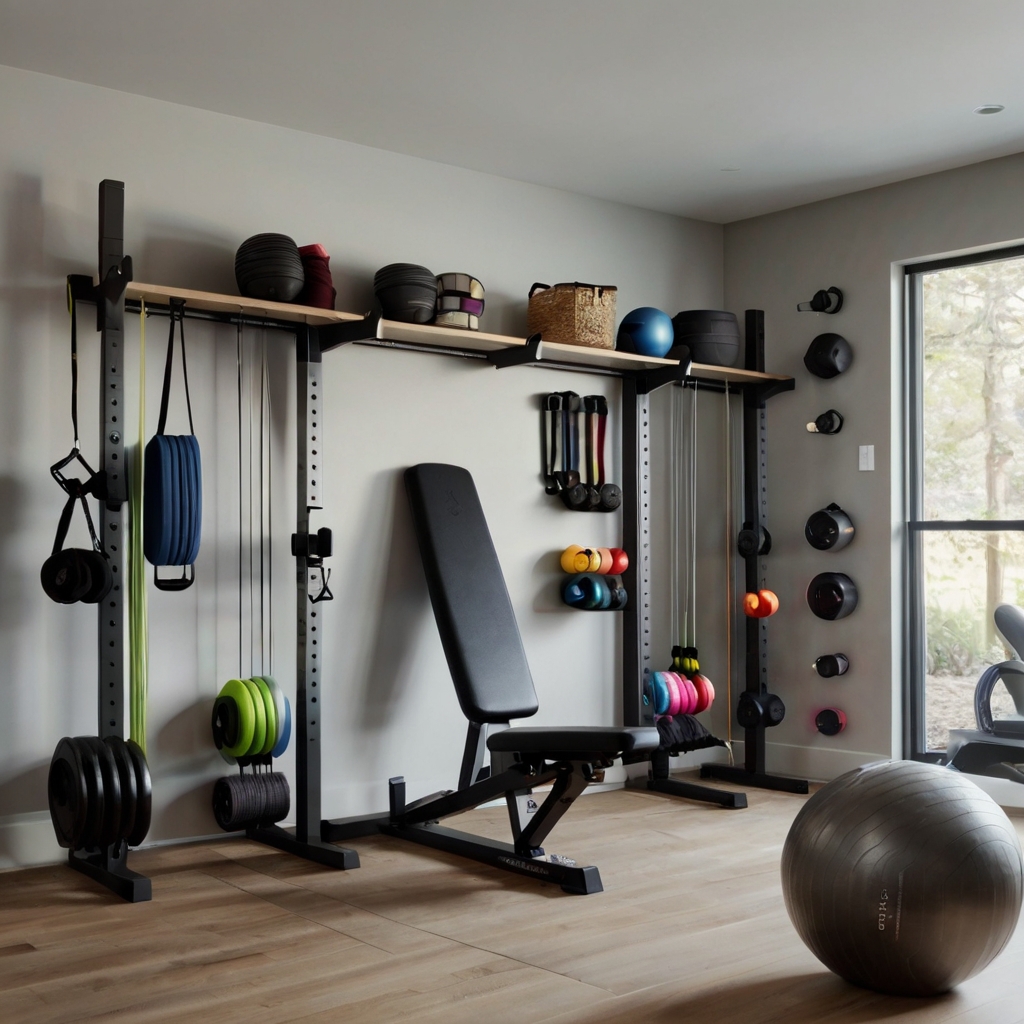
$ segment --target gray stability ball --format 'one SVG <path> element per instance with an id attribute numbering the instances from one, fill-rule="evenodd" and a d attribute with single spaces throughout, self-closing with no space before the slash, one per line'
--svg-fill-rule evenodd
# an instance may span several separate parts
<path id="1" fill-rule="evenodd" d="M 1024 863 L 1017 832 L 999 805 L 972 782 L 950 769 L 911 760 L 870 764 L 841 776 L 813 795 L 796 816 L 782 851 L 782 882 L 787 910 L 799 936 L 828 969 L 851 982 L 885 994 L 923 996 L 943 993 L 982 970 L 1007 944 L 1018 922 L 1024 890 Z"/>

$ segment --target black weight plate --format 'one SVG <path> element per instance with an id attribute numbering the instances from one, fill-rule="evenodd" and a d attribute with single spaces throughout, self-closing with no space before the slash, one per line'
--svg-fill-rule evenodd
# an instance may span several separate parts
<path id="1" fill-rule="evenodd" d="M 135 821 L 131 832 L 128 837 L 129 846 L 138 846 L 144 841 L 150 828 L 152 808 L 152 781 L 147 761 L 144 753 L 135 741 L 129 739 L 126 743 L 126 748 L 132 760 L 135 771 L 137 799 Z"/>
<path id="2" fill-rule="evenodd" d="M 102 830 L 104 817 L 104 797 L 102 773 L 98 757 L 89 744 L 89 737 L 76 737 L 71 740 L 78 752 L 86 782 L 88 793 L 86 822 L 76 849 L 91 849 L 99 846 L 99 837 Z"/>
<path id="3" fill-rule="evenodd" d="M 64 737 L 59 741 L 52 758 L 48 778 L 48 800 L 51 818 L 59 844 L 63 847 L 74 849 L 81 837 L 86 821 L 88 802 L 88 790 L 79 752 L 70 737 Z"/>
<path id="4" fill-rule="evenodd" d="M 121 810 L 120 779 L 116 761 L 108 745 L 98 737 L 87 737 L 87 741 L 94 752 L 100 767 L 104 798 L 104 806 L 102 824 L 98 841 L 101 848 L 105 848 L 115 843 L 119 837 Z"/>
<path id="5" fill-rule="evenodd" d="M 137 803 L 137 786 L 133 762 L 123 739 L 118 736 L 109 736 L 104 739 L 112 753 L 117 766 L 120 784 L 121 811 L 118 832 L 118 839 L 126 839 L 133 830 Z"/>

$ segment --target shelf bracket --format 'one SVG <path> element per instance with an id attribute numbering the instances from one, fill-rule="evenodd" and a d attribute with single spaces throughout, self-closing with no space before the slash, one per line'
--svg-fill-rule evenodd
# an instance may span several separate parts
<path id="1" fill-rule="evenodd" d="M 761 407 L 772 397 L 795 389 L 795 378 L 788 378 L 781 380 L 741 385 L 753 393 L 755 404 Z"/>
<path id="2" fill-rule="evenodd" d="M 691 359 L 687 348 L 678 363 L 653 370 L 641 371 L 635 375 L 636 383 L 636 391 L 638 395 L 646 395 L 668 384 L 685 382 L 691 376 Z"/>
<path id="3" fill-rule="evenodd" d="M 382 317 L 380 312 L 373 312 L 358 320 L 316 326 L 319 342 L 320 351 L 323 352 L 347 344 L 362 341 L 378 339 L 379 324 Z"/>
<path id="4" fill-rule="evenodd" d="M 527 338 L 524 346 L 500 349 L 487 354 L 487 361 L 497 369 L 513 366 L 535 364 L 541 362 L 543 355 L 542 338 L 540 333 L 535 333 Z"/>

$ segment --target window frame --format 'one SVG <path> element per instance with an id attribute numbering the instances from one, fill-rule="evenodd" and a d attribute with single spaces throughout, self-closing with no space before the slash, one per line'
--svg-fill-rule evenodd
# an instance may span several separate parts
<path id="1" fill-rule="evenodd" d="M 923 558 L 923 533 L 931 531 L 955 532 L 1024 531 L 1024 520 L 922 520 L 924 491 L 923 486 L 924 399 L 923 392 L 923 278 L 925 274 L 945 269 L 1024 258 L 1024 245 L 1018 244 L 963 255 L 906 264 L 904 268 L 904 399 L 903 450 L 905 467 L 903 505 L 905 511 L 904 532 L 904 644 L 903 733 L 904 758 L 942 764 L 946 762 L 945 751 L 929 751 L 926 746 L 925 683 L 927 663 L 927 627 L 924 600 Z"/>

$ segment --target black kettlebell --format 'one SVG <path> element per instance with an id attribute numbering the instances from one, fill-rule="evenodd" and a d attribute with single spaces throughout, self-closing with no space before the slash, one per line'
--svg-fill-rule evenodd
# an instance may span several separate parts
<path id="1" fill-rule="evenodd" d="M 820 618 L 827 620 L 835 620 L 846 617 L 854 611 L 858 603 L 858 592 L 854 581 L 845 573 L 828 572 L 819 574 L 812 579 L 807 590 L 807 602 L 813 613 Z"/>
<path id="2" fill-rule="evenodd" d="M 813 666 L 819 675 L 824 678 L 830 678 L 845 674 L 849 668 L 849 660 L 845 654 L 839 653 L 819 656 L 815 661 Z"/>
<path id="3" fill-rule="evenodd" d="M 846 371 L 853 361 L 853 351 L 848 341 L 839 334 L 829 332 L 816 336 L 811 343 L 804 357 L 804 363 L 807 370 L 816 376 L 827 379 L 834 377 Z"/>
<path id="4" fill-rule="evenodd" d="M 783 721 L 786 711 L 785 706 L 781 698 L 773 694 L 757 695 L 745 690 L 740 696 L 737 708 L 736 718 L 740 726 L 746 729 L 752 729 L 762 725 L 769 727 L 777 726 Z"/>
<path id="5" fill-rule="evenodd" d="M 842 429 L 844 422 L 844 417 L 836 409 L 830 409 L 815 418 L 815 420 L 807 424 L 807 428 L 808 432 L 815 432 L 828 435 L 838 434 Z"/>
<path id="6" fill-rule="evenodd" d="M 854 538 L 855 528 L 848 514 L 835 503 L 831 503 L 827 507 L 812 514 L 808 519 L 805 526 L 805 537 L 809 544 L 818 550 L 839 550 L 847 546 Z"/>
<path id="7" fill-rule="evenodd" d="M 811 311 L 830 314 L 838 313 L 842 308 L 844 299 L 842 291 L 836 285 L 826 289 L 821 289 L 816 292 L 810 301 L 797 304 L 797 311 Z"/>

